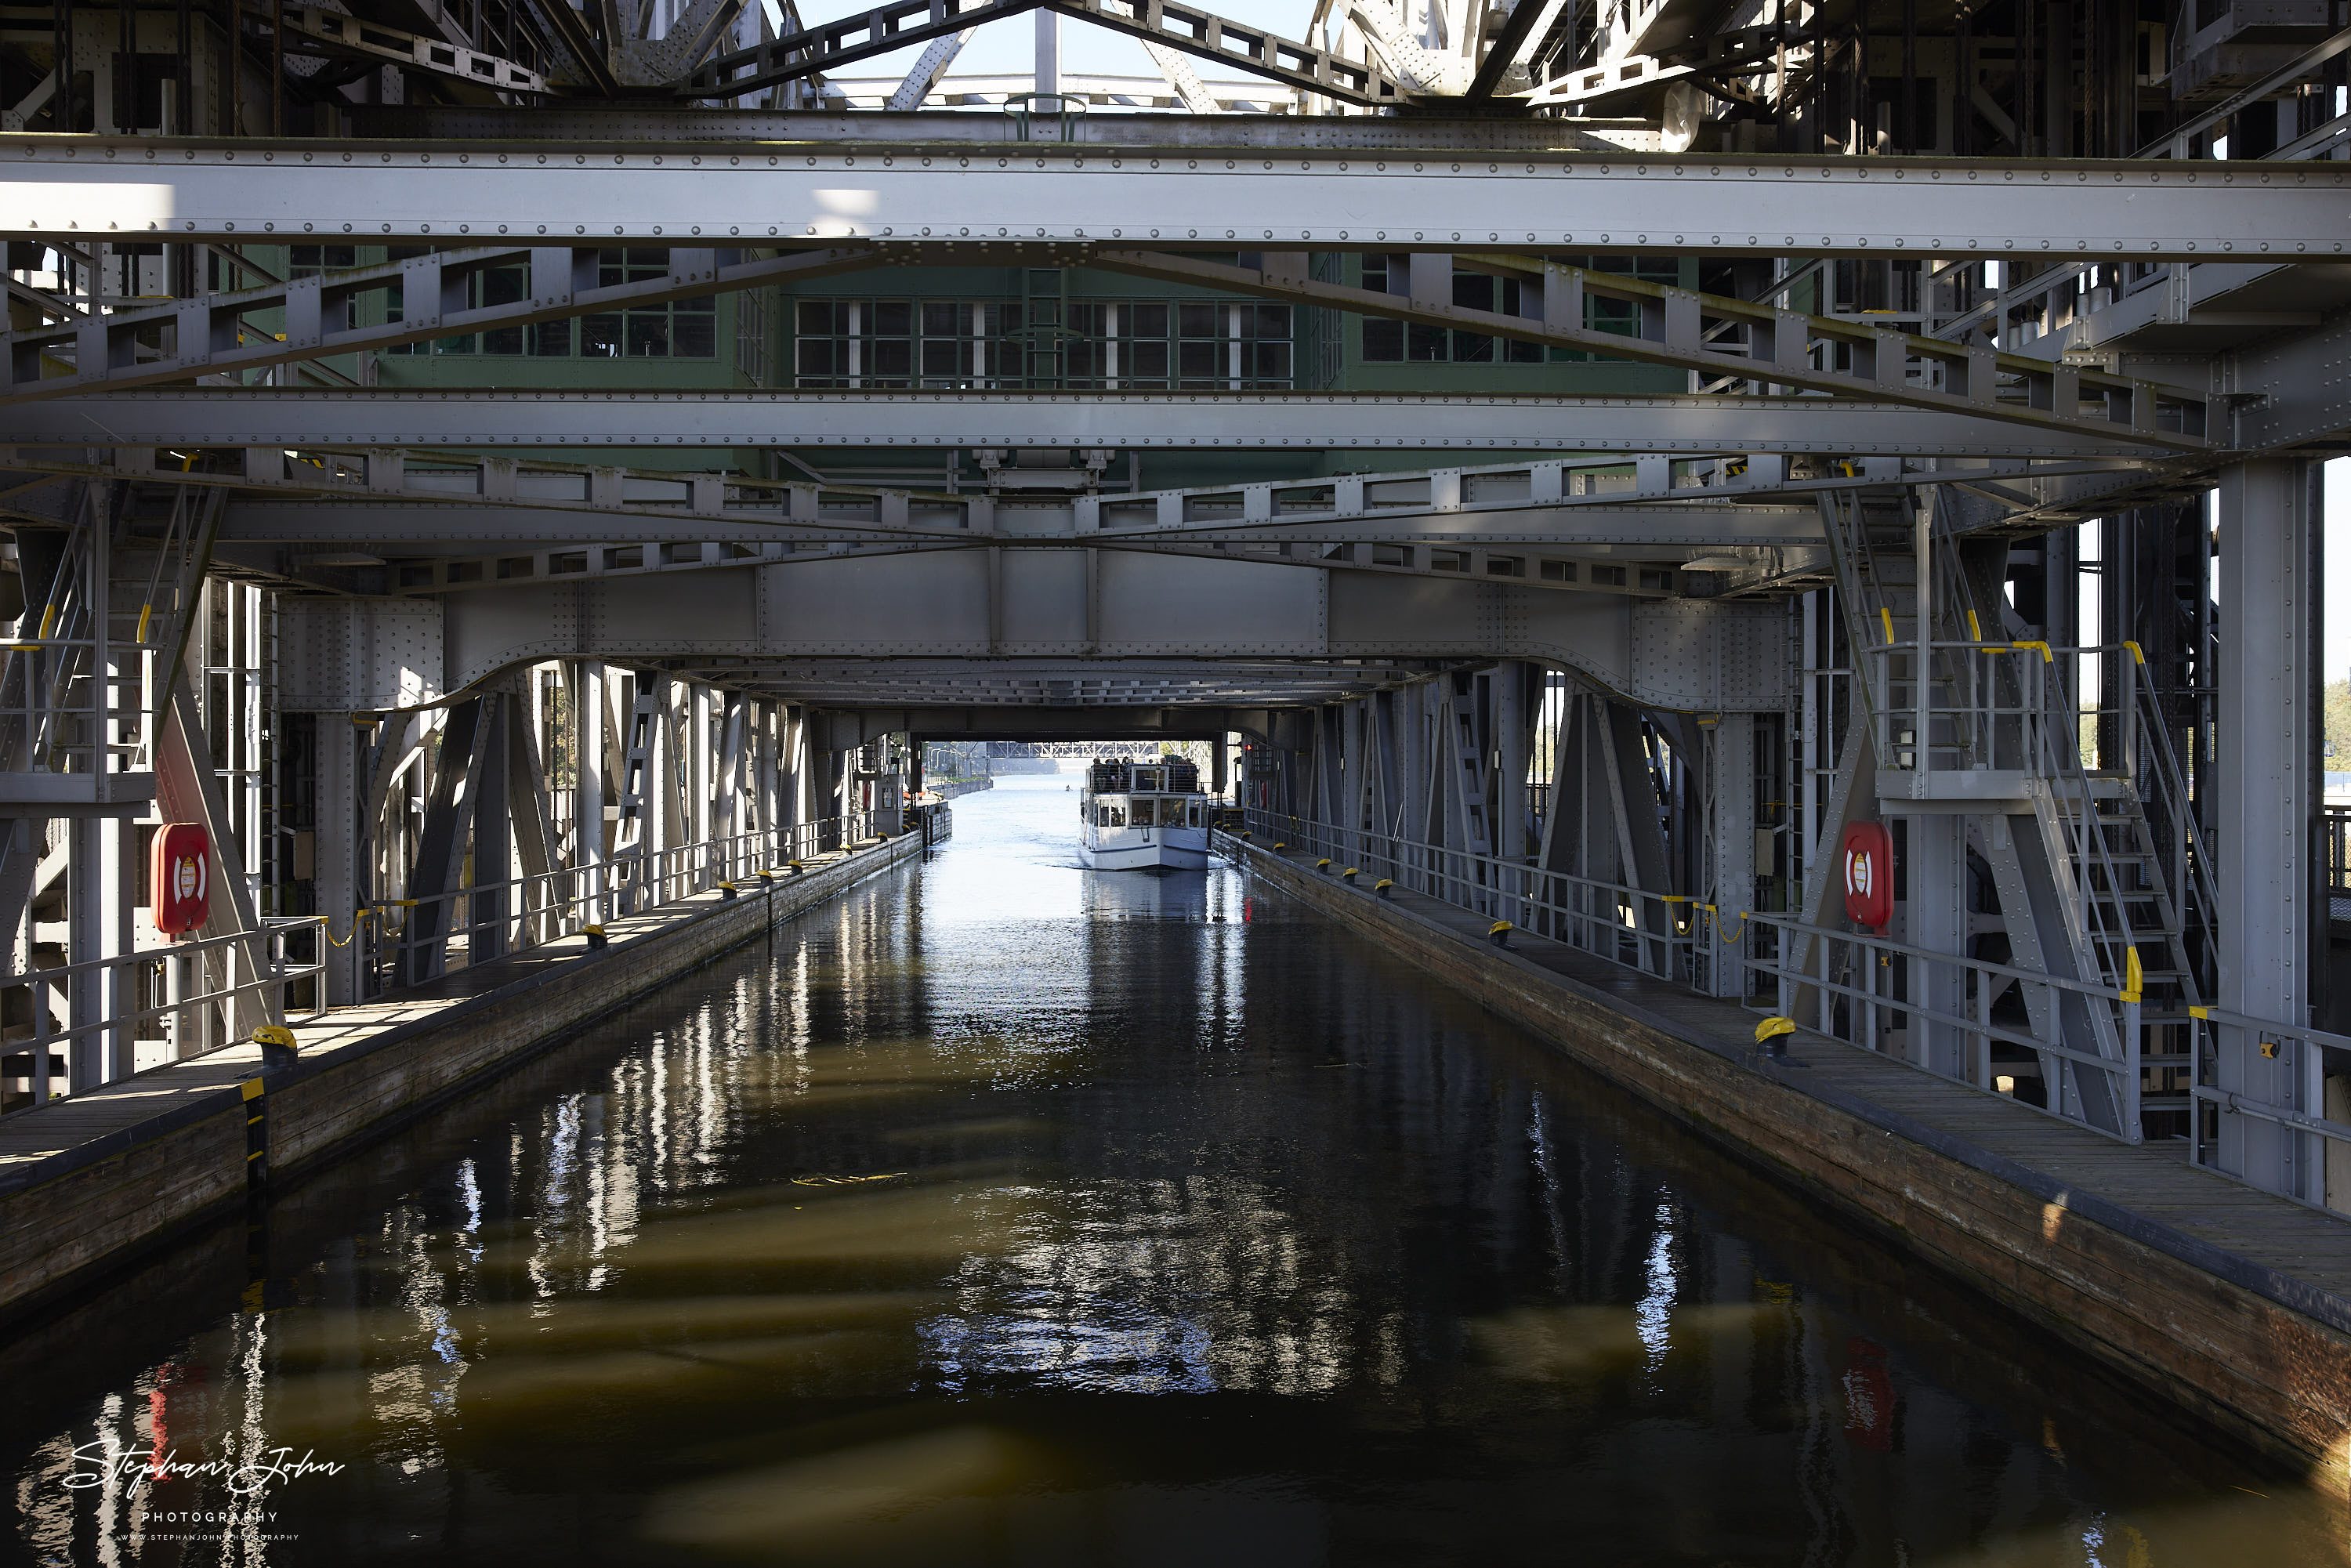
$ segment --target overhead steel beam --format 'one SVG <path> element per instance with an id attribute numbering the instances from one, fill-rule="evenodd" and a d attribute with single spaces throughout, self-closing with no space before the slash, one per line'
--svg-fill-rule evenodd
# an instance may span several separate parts
<path id="1" fill-rule="evenodd" d="M 1598 458 L 1065 497 L 933 493 L 375 449 L 356 456 L 264 448 L 196 450 L 179 459 L 143 448 L 107 449 L 97 462 L 18 455 L 18 472 L 225 488 L 242 493 L 222 526 L 224 542 L 430 547 L 611 544 L 690 541 L 713 544 L 961 543 L 997 538 L 1094 545 L 1416 541 L 1434 544 L 1610 543 L 1672 549 L 1813 544 L 1821 538 L 1813 497 L 1824 491 L 1926 485 L 2039 486 L 2069 476 L 2144 480 L 2144 471 L 2098 465 L 1961 465 L 1913 467 L 1897 458 L 1867 458 L 1795 478 L 1778 456 Z M 2046 489 L 2018 494 L 2014 506 L 2041 505 Z"/>
<path id="2" fill-rule="evenodd" d="M 712 247 L 672 247 L 665 276 L 627 283 L 602 285 L 597 249 L 518 246 L 456 249 L 249 288 L 223 291 L 0 334 L 0 404 L 110 388 L 154 385 L 411 343 L 840 274 L 879 265 L 879 252 L 865 246 L 831 247 L 722 265 Z M 526 267 L 528 294 L 510 303 L 474 306 L 474 280 L 486 272 Z M 401 319 L 350 326 L 351 300 L 396 287 L 401 292 Z M 246 327 L 247 317 L 267 309 L 284 311 L 282 335 Z M 68 354 L 71 373 L 52 374 Z"/>
<path id="3" fill-rule="evenodd" d="M 961 706 L 862 706 L 825 715 L 820 722 L 823 740 L 837 746 L 852 745 L 887 734 L 904 733 L 924 740 L 1024 740 L 1068 737 L 1088 740 L 1217 740 L 1228 731 L 1267 736 L 1278 720 L 1264 705 L 1228 704 L 1209 706 L 1112 707 L 1080 706 L 1022 705 L 1016 710 L 975 711 Z M 1317 699 L 1302 695 L 1284 702 L 1311 703 Z"/>
<path id="4" fill-rule="evenodd" d="M 1266 660 L 1534 658 L 1570 665 L 1643 706 L 1740 711 L 1775 708 L 1788 698 L 1785 610 L 1769 601 L 1543 591 L 1523 583 L 1324 569 L 1238 556 L 1000 547 L 852 556 L 729 570 L 643 575 L 623 581 L 578 578 L 444 594 L 399 650 L 403 670 L 422 658 L 439 674 L 421 700 L 442 701 L 519 664 L 557 657 L 692 660 L 699 666 L 733 657 L 756 664 L 799 658 Z M 303 648 L 376 646 L 360 630 L 384 605 L 405 601 L 304 600 L 289 662 L 316 687 L 302 706 L 343 711 L 372 705 L 359 695 L 399 685 L 370 669 L 307 664 Z"/>
<path id="5" fill-rule="evenodd" d="M 1101 709 L 1169 705 L 1222 704 L 1314 703 L 1365 695 L 1426 676 L 1426 666 L 1375 665 L 1282 668 L 1198 662 L 1180 665 L 1127 661 L 1004 661 L 984 668 L 917 660 L 876 660 L 852 664 L 835 662 L 661 659 L 658 666 L 677 675 L 827 706 L 919 703 L 938 716 L 967 706 L 1086 706 Z"/>
<path id="6" fill-rule="evenodd" d="M 825 447 L 865 450 L 1025 446 L 1322 452 L 1341 449 L 1470 452 L 1767 453 L 2070 459 L 2148 457 L 2145 442 L 2039 428 L 1979 413 L 1805 397 L 1661 395 L 1594 397 L 1280 392 L 1020 392 L 713 390 L 611 392 L 202 388 L 105 392 L 28 404 L 10 415 L 6 438 L 21 447 L 454 448 Z"/>
<path id="7" fill-rule="evenodd" d="M 1492 258 L 1484 265 L 1515 274 L 1520 281 L 1521 314 L 1476 309 L 1454 304 L 1452 268 L 1440 267 L 1441 289 L 1432 295 L 1378 291 L 1314 279 L 1302 252 L 1271 253 L 1255 268 L 1163 252 L 1103 249 L 1092 255 L 1091 266 L 1122 274 L 1240 292 L 1693 371 L 1705 377 L 1891 402 L 2099 435 L 2126 433 L 2151 445 L 2192 450 L 2208 447 L 2206 402 L 2199 395 L 2151 382 L 1783 310 L 1729 297 L 1700 294 L 1529 257 Z M 1628 333 L 1598 329 L 1588 324 L 1587 299 L 1610 298 L 1635 308 Z M 1845 351 L 1853 369 L 1815 368 L 1813 346 L 1818 339 Z M 1740 329 L 1746 340 L 1737 354 L 1709 345 L 1709 324 Z M 1908 379 L 1913 360 L 1926 361 L 1942 384 L 1913 384 Z M 2097 412 L 2082 414 L 2085 399 Z"/>
<path id="8" fill-rule="evenodd" d="M 400 553 L 456 554 L 461 550 L 564 546 L 693 543 L 761 545 L 808 540 L 862 542 L 884 536 L 876 529 L 827 524 L 794 528 L 770 518 L 686 517 L 632 507 L 606 512 L 492 504 L 374 503 L 340 497 L 283 500 L 242 497 L 225 508 L 219 537 L 221 543 L 336 547 L 340 549 L 392 547 Z"/>
<path id="9" fill-rule="evenodd" d="M 1223 156 L 1249 150 L 1332 152 L 1351 148 L 1391 157 L 1400 151 L 1485 155 L 1530 150 L 1564 153 L 1654 149 L 1657 132 L 1635 121 L 1482 117 L 1475 118 L 1252 114 L 1208 118 L 1165 108 L 1092 116 L 1077 133 L 1078 143 L 1102 153 L 1119 146 L 1165 156 L 1170 150 L 1206 149 Z M 788 143 L 796 148 L 842 144 L 913 146 L 920 150 L 1030 147 L 1017 118 L 992 105 L 984 110 L 935 106 L 915 112 L 882 110 L 742 110 L 632 103 L 628 116 L 632 141 L 641 152 L 658 145 Z M 401 137 L 421 141 L 482 140 L 511 146 L 519 141 L 604 144 L 611 138 L 611 111 L 559 100 L 528 110 L 501 105 L 409 104 L 371 110 L 371 122 L 396 126 Z"/>
<path id="10" fill-rule="evenodd" d="M 262 234 L 408 244 L 494 239 L 723 245 L 886 237 L 915 248 L 995 238 L 1190 249 L 1371 247 L 1425 251 L 1500 246 L 1712 254 L 1935 256 L 2339 259 L 2351 245 L 2351 167 L 2177 163 L 1530 153 L 1448 156 L 1346 150 L 1176 154 L 1040 143 L 980 152 L 967 146 L 705 144 L 354 141 L 331 144 L 18 135 L 0 136 L 0 233 L 11 237 L 162 235 L 250 241 Z"/>
<path id="11" fill-rule="evenodd" d="M 1473 257 L 1473 265 L 1518 276 L 1521 308 L 1515 315 L 1455 306 L 1448 268 L 1438 298 L 1422 298 L 1313 280 L 1300 252 L 1249 268 L 1164 252 L 1101 250 L 1092 264 L 1113 272 L 1308 303 L 1695 371 L 1708 378 L 1894 402 L 2105 435 L 2119 428 L 2155 445 L 2201 448 L 2209 416 L 2201 397 L 2152 382 L 2053 362 L 2053 357 L 1991 352 L 1530 258 Z M 888 259 L 878 246 L 847 246 L 721 267 L 715 249 L 674 247 L 665 277 L 601 287 L 595 249 L 474 247 L 350 269 L 290 283 L 215 293 L 99 318 L 75 317 L 0 336 L 0 402 L 170 382 L 740 288 L 851 272 Z M 527 267 L 528 295 L 502 305 L 471 307 L 477 277 Z M 397 287 L 402 319 L 371 326 L 329 326 L 351 319 L 350 301 Z M 1633 309 L 1625 333 L 1588 326 L 1587 299 L 1610 299 Z M 287 331 L 274 335 L 244 326 L 255 311 L 284 310 Z M 1815 369 L 1815 340 L 1847 355 L 1853 370 Z M 1926 363 L 1943 385 L 1910 384 L 1911 361 Z M 1722 326 L 1738 329 L 1737 352 L 1713 346 Z M 69 350 L 71 374 L 47 374 Z"/>
<path id="12" fill-rule="evenodd" d="M 1496 541 L 1563 536 L 1697 544 L 1696 534 L 1717 532 L 1720 543 L 1811 543 L 1820 535 L 1793 518 L 1813 506 L 1793 504 L 1829 491 L 1974 482 L 2023 482 L 2080 475 L 2136 478 L 2145 470 L 2107 465 L 1970 465 L 1912 468 L 1893 457 L 1835 465 L 1828 472 L 1791 478 L 1782 460 L 1762 454 L 1703 459 L 1562 460 L 1512 466 L 1389 473 L 1089 498 L 1079 502 L 1080 528 L 1089 538 L 1136 542 L 1179 538 L 1205 540 L 1310 539 L 1343 530 L 1349 538 L 1484 537 Z"/>
<path id="13" fill-rule="evenodd" d="M 225 508 L 220 542 L 393 549 L 402 555 L 674 542 L 759 545 L 790 542 L 892 543 L 879 529 L 833 520 L 789 529 L 773 521 L 664 515 L 646 510 L 610 517 L 522 507 L 375 504 L 351 500 L 282 501 L 239 499 Z M 928 534 L 914 541 L 965 544 L 994 538 L 1092 548 L 1099 545 L 1320 544 L 1332 541 L 1479 545 L 1578 543 L 1638 546 L 1669 551 L 1734 546 L 1809 546 L 1822 542 L 1816 507 L 1783 505 L 1659 506 L 1531 509 L 1446 517 L 1418 511 L 1332 521 L 1290 520 L 1244 527 L 1201 524 L 1155 535 L 1055 535 L 972 533 L 961 538 Z"/>
<path id="14" fill-rule="evenodd" d="M 457 525 L 450 519 L 479 508 L 511 507 L 575 538 L 590 538 L 611 517 L 690 526 L 696 538 L 755 538 L 764 542 L 821 541 L 963 542 L 977 508 L 982 529 L 987 528 L 987 499 L 698 474 L 590 467 L 376 448 L 357 455 L 293 451 L 266 445 L 233 450 L 198 449 L 182 454 L 135 448 L 67 456 L 0 448 L 0 471 L 44 472 L 297 496 L 347 507 L 358 517 L 380 506 L 441 538 Z M 413 520 L 437 508 L 442 522 L 419 525 Z"/>
<path id="15" fill-rule="evenodd" d="M 684 542 L 667 545 L 528 547 L 402 557 L 383 562 L 383 592 L 412 597 L 476 594 L 546 580 L 581 580 L 713 571 L 739 571 L 947 549 L 1078 548 L 1217 559 L 1232 559 L 1319 570 L 1426 577 L 1445 580 L 1505 579 L 1536 592 L 1601 593 L 1635 597 L 1709 596 L 1716 587 L 1711 567 L 1703 580 L 1683 580 L 1680 570 L 1687 545 L 1642 548 L 1618 557 L 1612 545 L 1574 536 L 1513 543 L 1470 536 L 1445 538 L 1440 545 L 1385 541 L 1220 544 L 1182 540 L 1091 547 L 1082 539 L 998 535 L 955 541 L 856 545 L 809 551 L 773 542 L 754 546 Z M 353 586 L 349 559 L 330 557 L 311 565 L 294 550 L 281 569 L 225 553 L 224 559 L 287 581 L 349 591 Z M 1824 540 L 1795 538 L 1799 569 L 1828 569 Z M 1755 568 L 1772 568 L 1759 583 L 1781 574 L 1778 564 L 1758 559 Z"/>

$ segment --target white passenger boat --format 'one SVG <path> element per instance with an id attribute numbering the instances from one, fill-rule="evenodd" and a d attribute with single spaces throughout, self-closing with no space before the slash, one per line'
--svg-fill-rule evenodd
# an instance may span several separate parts
<path id="1" fill-rule="evenodd" d="M 1088 866 L 1102 870 L 1205 869 L 1208 857 L 1209 802 L 1199 789 L 1196 765 L 1170 755 L 1155 761 L 1101 760 L 1092 764 L 1080 797 L 1082 849 Z"/>

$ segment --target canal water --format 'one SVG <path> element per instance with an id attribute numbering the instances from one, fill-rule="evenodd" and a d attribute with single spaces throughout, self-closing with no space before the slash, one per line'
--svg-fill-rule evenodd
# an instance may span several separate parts
<path id="1" fill-rule="evenodd" d="M 2053 1341 L 1708 1149 L 1504 1023 L 1228 868 L 1157 877 L 1081 869 L 1071 779 L 1026 776 L 956 803 L 956 836 L 923 865 L 874 882 L 278 1200 L 263 1232 L 226 1223 L 0 1349 L 0 1437 L 15 1558 L 45 1563 L 1159 1564 L 2290 1564 L 2342 1563 L 2342 1518 L 2283 1475 L 2095 1372 Z"/>

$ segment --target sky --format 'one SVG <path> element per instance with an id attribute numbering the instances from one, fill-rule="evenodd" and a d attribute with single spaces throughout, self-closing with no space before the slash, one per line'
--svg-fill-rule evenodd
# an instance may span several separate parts
<path id="1" fill-rule="evenodd" d="M 1065 16 L 1059 18 L 1061 68 L 1063 72 L 1156 77 L 1158 73 L 1138 40 Z M 1034 65 L 1035 21 L 1029 14 L 982 26 L 950 68 L 951 74 L 992 75 L 1031 72 Z M 1312 0 L 1219 0 L 1210 7 L 1228 19 L 1268 29 L 1301 43 L 1312 11 Z M 852 78 L 904 75 L 923 47 L 916 46 L 854 64 L 832 74 Z M 871 9 L 871 0 L 804 0 L 799 12 L 805 25 L 841 19 Z M 1243 73 L 1207 62 L 1195 63 L 1209 79 L 1230 79 Z M 771 25 L 778 16 L 772 0 L 768 0 Z"/>
<path id="2" fill-rule="evenodd" d="M 2326 682 L 2351 678 L 2351 459 L 2336 459 L 2326 464 L 2325 490 L 2324 566 L 2324 670 Z"/>

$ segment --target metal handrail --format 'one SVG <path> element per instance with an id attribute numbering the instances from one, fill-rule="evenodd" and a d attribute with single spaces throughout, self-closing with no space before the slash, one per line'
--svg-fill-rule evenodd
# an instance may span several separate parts
<path id="1" fill-rule="evenodd" d="M 138 1026 L 160 1019 L 172 1019 L 175 1061 L 204 1056 L 237 1042 L 228 1037 L 204 1050 L 185 1051 L 192 1009 L 208 1008 L 252 994 L 266 998 L 270 1022 L 287 1020 L 287 987 L 324 974 L 323 956 L 307 963 L 291 961 L 287 951 L 291 937 L 323 927 L 323 916 L 266 917 L 259 930 L 173 942 L 164 946 L 0 976 L 0 988 L 33 987 L 32 1035 L 7 1045 L 30 1050 L 33 1109 L 61 1096 L 54 1085 L 50 1054 L 57 1046 L 88 1040 L 113 1045 L 112 1072 L 100 1066 L 92 1083 L 73 1086 L 78 1093 L 134 1074 Z M 92 1021 L 54 1029 L 41 988 L 63 984 L 70 988 L 91 983 L 100 985 L 116 1004 Z M 203 973 L 196 961 L 224 951 L 234 965 L 240 953 L 256 974 L 215 988 L 189 988 L 190 975 Z M 171 977 L 170 999 L 144 1007 L 127 1005 L 131 982 L 141 968 Z M 308 1019 L 326 1012 L 323 985 L 313 984 Z M 266 946 L 266 956 L 254 953 L 256 946 Z"/>
<path id="2" fill-rule="evenodd" d="M 1663 979 L 1689 978 L 1696 969 L 1704 911 L 1693 900 L 1482 853 L 1432 845 L 1372 828 L 1347 828 L 1258 807 L 1244 808 L 1249 831 L 1307 848 L 1375 880 L 1384 875 L 1394 883 L 1562 941 Z M 1629 948 L 1636 956 L 1629 962 L 1618 955 Z"/>
<path id="3" fill-rule="evenodd" d="M 2298 1047 L 2292 1058 L 2312 1050 L 2351 1051 L 2351 1036 L 2304 1027 L 2290 1026 L 2220 1008 L 2200 1006 L 2190 1008 L 2192 1075 L 2189 1089 L 2190 1104 L 2213 1104 L 2220 1114 L 2243 1114 L 2351 1145 L 2351 1126 L 2319 1114 L 2219 1084 L 2224 1032 L 2236 1032 L 2241 1051 L 2240 1060 L 2248 1061 L 2257 1050 L 2262 1057 L 2288 1057 L 2287 1045 Z M 2190 1114 L 2189 1159 L 2200 1167 L 2241 1181 L 2247 1178 L 2220 1166 L 2219 1147 L 2203 1137 L 2202 1117 Z M 2310 1207 L 2338 1212 L 2324 1202 L 2324 1161 L 2314 1174 L 2322 1196 L 2318 1201 L 2260 1183 L 2261 1188 Z"/>
<path id="4" fill-rule="evenodd" d="M 2146 1061 L 2144 1006 L 2119 988 L 1958 954 L 1942 953 L 1868 933 L 1820 926 L 1792 916 L 1741 911 L 1743 951 L 1737 959 L 1750 976 L 1759 972 L 1775 982 L 1777 1013 L 1794 1019 L 1801 993 L 1813 992 L 1814 1018 L 1795 1019 L 1821 1034 L 1882 1053 L 1880 1013 L 1959 1030 L 1965 1039 L 1962 1075 L 1944 1073 L 1927 1062 L 1899 1058 L 1905 1064 L 1987 1092 L 1998 1092 L 1990 1046 L 1996 1042 L 2018 1046 L 2106 1076 L 2113 1090 L 2118 1125 L 2109 1129 L 2066 1111 L 2062 1102 L 2031 1108 L 2125 1143 L 2142 1143 L 2140 1079 Z M 1992 1021 L 1991 1001 L 2008 981 L 2071 993 L 2114 1009 L 2122 1057 L 2109 1057 Z M 1974 998 L 1974 1016 L 1956 1015 L 1917 999 L 1930 991 L 1931 965 L 1959 970 L 1961 995 Z M 1822 944 L 1818 972 L 1789 967 L 1783 957 L 1797 936 Z M 1836 978 L 1840 946 L 1860 956 L 1870 986 L 1855 986 Z M 1758 927 L 1781 936 L 1771 958 L 1755 956 L 1748 932 Z M 1878 974 L 1902 961 L 1903 995 L 1876 987 Z M 1848 1001 L 1842 1028 L 1832 998 Z M 2052 1022 L 2062 1030 L 2062 1013 L 2052 1008 Z"/>
<path id="5" fill-rule="evenodd" d="M 2215 1104 L 2224 1114 L 2248 1114 L 2340 1143 L 2351 1144 L 2351 1125 L 2203 1082 L 2205 1062 L 2214 1060 L 2204 1038 L 2224 1029 L 2252 1030 L 2276 1041 L 2351 1051 L 2351 1036 L 2287 1026 L 2191 1001 L 2185 1019 L 2148 1011 L 2116 987 L 1924 947 L 1865 933 L 1834 929 L 1771 912 L 1719 910 L 1692 900 L 1414 841 L 1376 828 L 1347 828 L 1263 807 L 1249 807 L 1243 813 L 1250 833 L 1371 873 L 1391 874 L 1397 884 L 1485 915 L 1520 914 L 1516 925 L 1559 938 L 1611 962 L 1705 991 L 1702 934 L 1708 928 L 1740 949 L 1730 958 L 1747 974 L 1771 977 L 1781 1016 L 1792 1016 L 1798 990 L 1818 994 L 1818 1031 L 1869 1050 L 1880 1050 L 1876 1022 L 1882 1010 L 1961 1030 L 1985 1046 L 1969 1055 L 1974 1077 L 1935 1076 L 1995 1093 L 1989 1045 L 1995 1041 L 2022 1047 L 2116 1080 L 2120 1126 L 2105 1129 L 2056 1107 L 2002 1098 L 2123 1143 L 2141 1144 L 2139 1077 L 2147 1066 L 2191 1066 L 2187 1103 Z M 2042 987 L 2115 1009 L 2125 1055 L 2110 1058 L 1991 1021 L 1989 1011 L 1998 981 Z M 1836 978 L 1835 944 L 1865 953 L 1871 979 L 1893 963 L 1951 965 L 1974 977 L 1975 1017 L 1969 1017 Z M 2185 1055 L 2150 1055 L 2143 1050 L 2147 1030 L 2184 1025 L 2195 1033 Z M 1801 937 L 1828 944 L 1819 975 L 1788 967 L 1782 958 Z M 1609 916 L 1563 904 L 1545 889 L 1567 889 L 1608 899 Z M 1664 934 L 1628 925 L 1635 911 L 1666 910 Z M 1849 1001 L 1847 1034 L 1836 1030 L 1831 997 Z M 1680 962 L 1649 963 L 1649 943 L 1663 943 Z M 2197 1157 L 2201 1167 L 2249 1186 L 2260 1185 Z M 1604 944 L 1589 939 L 1595 926 L 1608 927 L 1616 938 Z M 1771 933 L 1773 954 L 1754 952 L 1762 933 Z M 2325 1210 L 2325 1204 L 2282 1192 L 2291 1200 Z M 1928 1065 L 1895 1057 L 1905 1065 L 1933 1072 Z M 1468 889 L 1470 900 L 1447 895 Z"/>
<path id="6" fill-rule="evenodd" d="M 871 825 L 862 814 L 778 825 L 684 845 L 651 848 L 490 883 L 477 883 L 423 898 L 386 898 L 352 913 L 352 936 L 328 938 L 339 946 L 366 934 L 366 964 L 382 982 L 416 983 L 475 963 L 478 934 L 498 927 L 496 956 L 528 950 L 627 913 L 653 908 L 739 875 L 755 876 L 827 852 L 826 845 L 850 843 L 857 828 Z M 446 908 L 449 918 L 421 935 L 416 912 Z M 450 963 L 450 948 L 463 936 L 466 956 L 464 963 Z M 420 951 L 438 947 L 437 962 L 419 964 Z M 492 913 L 483 914 L 476 900 L 491 903 Z M 465 900 L 462 920 L 455 905 Z"/>

